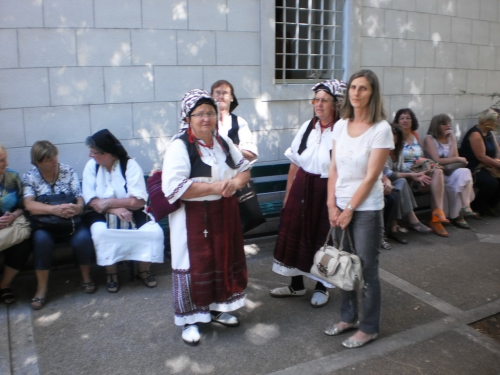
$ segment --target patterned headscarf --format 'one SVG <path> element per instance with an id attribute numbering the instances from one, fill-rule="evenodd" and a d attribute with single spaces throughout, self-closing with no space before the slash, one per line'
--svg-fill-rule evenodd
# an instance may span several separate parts
<path id="1" fill-rule="evenodd" d="M 183 98 L 181 104 L 180 130 L 188 129 L 189 125 L 186 121 L 186 117 L 197 107 L 197 103 L 202 99 L 207 99 L 212 102 L 217 111 L 217 106 L 215 101 L 207 91 L 200 89 L 193 89 L 186 93 Z"/>
<path id="2" fill-rule="evenodd" d="M 325 91 L 334 97 L 336 97 L 340 102 L 344 99 L 347 86 L 345 82 L 335 79 L 332 80 L 327 80 L 323 82 L 317 84 L 313 86 L 312 90 L 316 92 L 321 90 Z"/>

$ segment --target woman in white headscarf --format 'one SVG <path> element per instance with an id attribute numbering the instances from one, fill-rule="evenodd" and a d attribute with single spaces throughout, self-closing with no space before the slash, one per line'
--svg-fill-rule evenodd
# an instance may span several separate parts
<path id="1" fill-rule="evenodd" d="M 233 193 L 245 186 L 250 177 L 249 163 L 230 139 L 217 133 L 217 106 L 209 93 L 203 90 L 195 89 L 185 94 L 181 104 L 181 133 L 174 138 L 165 155 L 162 178 L 162 190 L 170 203 L 181 201 L 180 208 L 169 215 L 171 238 L 173 289 L 175 324 L 183 327 L 182 338 L 187 344 L 196 345 L 200 339 L 198 323 L 216 322 L 230 327 L 239 325 L 237 317 L 229 313 L 244 306 L 247 273 L 237 198 Z"/>

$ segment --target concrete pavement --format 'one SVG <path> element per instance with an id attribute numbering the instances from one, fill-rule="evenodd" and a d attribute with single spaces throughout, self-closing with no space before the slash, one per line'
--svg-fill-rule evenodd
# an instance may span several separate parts
<path id="1" fill-rule="evenodd" d="M 13 306 L 0 305 L 0 374 L 107 374 L 249 374 L 312 374 L 474 374 L 487 375 L 500 374 L 500 343 L 471 328 L 469 324 L 500 312 L 500 218 L 487 217 L 480 221 L 470 219 L 473 231 L 449 227 L 450 238 L 409 232 L 409 245 L 393 244 L 393 249 L 381 252 L 382 306 L 382 331 L 378 340 L 360 349 L 347 350 L 340 344 L 347 336 L 329 337 L 322 332 L 328 326 L 339 320 L 339 290 L 330 290 L 330 304 L 315 310 L 309 303 L 314 283 L 307 282 L 308 292 L 305 297 L 286 299 L 272 299 L 267 292 L 273 287 L 287 284 L 288 280 L 271 272 L 274 236 L 246 241 L 249 275 L 248 297 L 246 307 L 237 312 L 242 324 L 235 329 L 213 324 L 201 325 L 202 341 L 198 347 L 190 347 L 181 342 L 181 329 L 173 324 L 170 263 L 153 266 L 159 285 L 150 290 L 138 281 L 129 281 L 127 267 L 120 268 L 121 290 L 116 294 L 109 294 L 105 289 L 104 270 L 97 267 L 92 271 L 100 289 L 95 294 L 87 295 L 81 292 L 79 274 L 77 267 L 62 267 L 51 272 L 50 287 L 46 308 L 32 312 L 28 303 L 35 291 L 35 277 L 32 271 L 22 272 L 13 284 L 18 300 Z"/>

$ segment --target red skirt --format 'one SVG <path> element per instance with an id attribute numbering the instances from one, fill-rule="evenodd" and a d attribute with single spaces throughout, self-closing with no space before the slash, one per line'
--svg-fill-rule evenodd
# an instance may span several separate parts
<path id="1" fill-rule="evenodd" d="M 309 273 L 313 262 L 314 255 L 319 248 L 324 245 L 330 226 L 328 217 L 327 198 L 327 178 L 322 178 L 318 175 L 307 173 L 300 167 L 293 182 L 286 204 L 281 212 L 279 231 L 274 253 L 275 261 L 288 268 L 295 268 L 301 271 Z"/>
<path id="2" fill-rule="evenodd" d="M 236 196 L 213 201 L 185 201 L 187 232 L 187 241 L 190 263 L 191 291 L 191 298 L 193 303 L 198 306 L 207 306 L 213 303 L 222 303 L 230 300 L 233 295 L 243 292 L 247 285 L 248 280 L 238 203 Z"/>

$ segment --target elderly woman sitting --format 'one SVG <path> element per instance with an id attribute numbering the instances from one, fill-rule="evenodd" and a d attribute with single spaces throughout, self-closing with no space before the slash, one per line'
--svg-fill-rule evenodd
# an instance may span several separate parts
<path id="1" fill-rule="evenodd" d="M 464 136 L 459 152 L 461 156 L 466 158 L 468 162 L 467 166 L 474 176 L 474 188 L 478 189 L 476 199 L 472 202 L 471 206 L 481 214 L 489 214 L 497 217 L 496 207 L 500 201 L 500 160 L 498 159 L 500 155 L 498 142 L 492 132 L 498 128 L 499 116 L 496 111 L 489 109 L 480 113 L 479 118 L 479 123 L 470 129 Z"/>
<path id="2" fill-rule="evenodd" d="M 10 238 L 9 242 L 10 246 L 6 243 L 0 243 L 1 248 L 3 248 L 4 260 L 4 271 L 0 283 L 0 301 L 7 304 L 11 304 L 15 301 L 15 297 L 10 286 L 11 282 L 26 262 L 31 252 L 31 246 L 29 225 L 23 217 L 22 200 L 22 185 L 19 175 L 14 170 L 7 168 L 8 164 L 7 151 L 4 146 L 0 145 L 0 231 L 5 230 L 13 225 L 15 221 L 21 220 L 25 222 L 26 226 L 23 237 Z M 9 240 L 1 236 L 4 241 Z"/>
<path id="3" fill-rule="evenodd" d="M 46 295 L 48 290 L 48 278 L 51 265 L 53 251 L 57 240 L 68 242 L 74 251 L 80 268 L 83 280 L 82 286 L 85 293 L 93 293 L 97 289 L 90 276 L 90 267 L 92 263 L 94 250 L 91 237 L 88 228 L 78 220 L 78 216 L 83 212 L 84 205 L 78 176 L 72 167 L 58 163 L 58 149 L 50 141 L 36 141 L 31 148 L 31 161 L 35 166 L 23 177 L 24 195 L 24 205 L 27 211 L 33 216 L 32 220 L 37 221 L 37 216 L 48 215 L 73 223 L 73 228 L 63 232 L 60 225 L 50 228 L 44 228 L 42 223 L 32 232 L 33 242 L 33 252 L 35 271 L 38 283 L 36 294 L 32 300 L 31 306 L 35 311 L 44 307 Z M 73 196 L 75 203 L 48 204 L 36 200 L 51 197 Z"/>
<path id="4" fill-rule="evenodd" d="M 117 293 L 119 288 L 116 263 L 125 260 L 134 260 L 139 262 L 137 277 L 141 279 L 148 288 L 156 287 L 157 283 L 154 277 L 149 270 L 151 262 L 163 263 L 163 254 L 164 246 L 162 229 L 157 225 L 145 225 L 148 220 L 147 215 L 142 210 L 148 198 L 142 169 L 135 160 L 130 159 L 122 144 L 106 128 L 87 138 L 86 143 L 90 150 L 89 155 L 92 159 L 87 162 L 83 175 L 83 194 L 86 204 L 94 210 L 85 216 L 91 231 L 96 251 L 98 265 L 105 266 L 107 273 L 107 291 L 111 293 Z M 134 229 L 141 228 L 136 231 L 123 229 Z"/>

